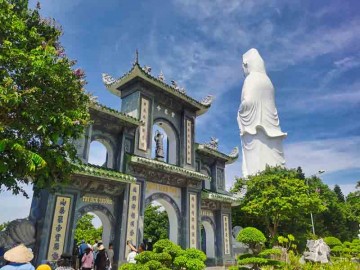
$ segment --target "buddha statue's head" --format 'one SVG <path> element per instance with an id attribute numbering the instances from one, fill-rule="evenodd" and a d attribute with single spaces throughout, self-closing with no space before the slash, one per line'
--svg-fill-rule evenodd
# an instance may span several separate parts
<path id="1" fill-rule="evenodd" d="M 256 49 L 253 48 L 249 50 L 243 55 L 243 63 L 242 65 L 245 76 L 249 75 L 252 72 L 257 72 L 266 73 L 265 64 L 262 58 L 259 53 Z"/>

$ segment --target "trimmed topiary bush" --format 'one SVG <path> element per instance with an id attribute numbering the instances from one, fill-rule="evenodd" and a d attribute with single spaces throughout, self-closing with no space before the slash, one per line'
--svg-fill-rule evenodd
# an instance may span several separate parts
<path id="1" fill-rule="evenodd" d="M 187 248 L 183 254 L 183 256 L 187 257 L 189 259 L 197 259 L 204 262 L 206 261 L 206 257 L 205 253 L 200 250 L 193 248 Z"/>
<path id="2" fill-rule="evenodd" d="M 155 243 L 153 247 L 153 251 L 156 253 L 160 253 L 165 252 L 171 255 L 172 259 L 172 261 L 177 257 L 182 255 L 184 251 L 180 246 L 172 242 L 168 239 L 161 239 Z"/>
<path id="3" fill-rule="evenodd" d="M 135 264 L 131 263 L 125 263 L 120 266 L 119 270 L 150 270 L 149 267 L 148 267 L 144 265 Z"/>
<path id="4" fill-rule="evenodd" d="M 260 246 L 266 242 L 266 238 L 263 233 L 259 230 L 253 227 L 247 227 L 242 230 L 238 234 L 236 239 L 240 242 L 247 244 L 254 254 L 257 254 L 259 251 L 259 246 Z"/>
<path id="5" fill-rule="evenodd" d="M 342 243 L 339 239 L 335 237 L 329 236 L 330 237 L 326 237 L 325 236 L 324 241 L 330 248 L 332 248 L 336 246 L 341 246 L 342 244 Z"/>
<path id="6" fill-rule="evenodd" d="M 179 246 L 167 239 L 162 239 L 155 243 L 153 247 L 153 251 L 145 251 L 139 254 L 135 258 L 137 264 L 125 264 L 120 267 L 120 270 L 167 270 L 171 269 L 186 270 L 198 270 L 205 269 L 204 261 L 206 260 L 206 255 L 202 251 L 192 248 L 184 250 Z"/>
<path id="7" fill-rule="evenodd" d="M 161 262 L 153 260 L 148 261 L 146 264 L 145 262 L 145 266 L 149 268 L 149 270 L 157 270 L 163 267 L 161 263 Z"/>

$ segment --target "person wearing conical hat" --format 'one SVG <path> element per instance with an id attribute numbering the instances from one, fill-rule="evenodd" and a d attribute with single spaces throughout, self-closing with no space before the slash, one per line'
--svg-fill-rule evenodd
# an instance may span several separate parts
<path id="1" fill-rule="evenodd" d="M 37 270 L 52 270 L 50 266 L 47 264 L 43 264 L 39 265 L 36 269 Z"/>
<path id="2" fill-rule="evenodd" d="M 32 253 L 31 249 L 29 249 L 23 244 L 21 244 L 7 251 L 4 255 L 4 259 L 9 263 L 1 268 L 1 270 L 35 270 L 35 268 L 30 262 L 34 257 L 33 253 Z"/>

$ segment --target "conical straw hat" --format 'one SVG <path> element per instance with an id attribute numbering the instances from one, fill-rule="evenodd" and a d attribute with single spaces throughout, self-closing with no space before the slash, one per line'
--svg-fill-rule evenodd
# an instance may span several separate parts
<path id="1" fill-rule="evenodd" d="M 29 262 L 33 259 L 34 255 L 33 254 L 25 245 L 21 244 L 7 251 L 4 255 L 4 259 L 10 262 L 19 263 L 25 263 Z"/>

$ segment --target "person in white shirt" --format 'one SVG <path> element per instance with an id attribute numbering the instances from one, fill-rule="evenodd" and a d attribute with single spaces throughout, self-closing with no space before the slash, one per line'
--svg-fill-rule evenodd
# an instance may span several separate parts
<path id="1" fill-rule="evenodd" d="M 137 256 L 137 252 L 133 250 L 128 254 L 127 258 L 127 262 L 130 263 L 136 264 L 136 262 L 135 257 Z"/>

